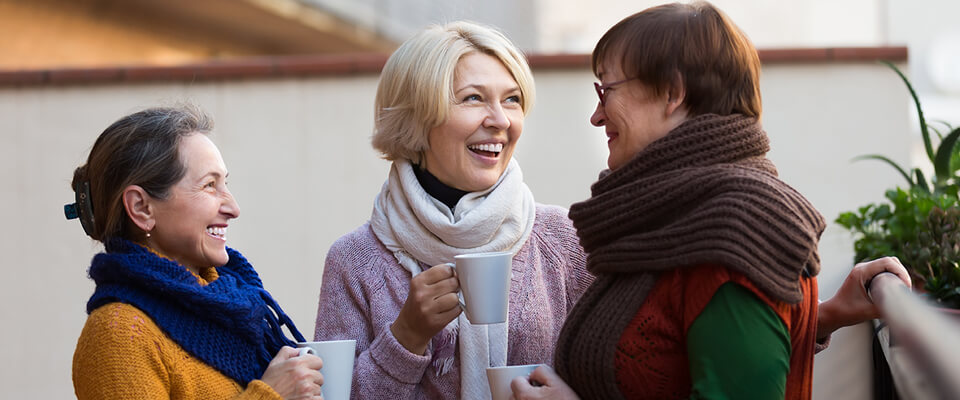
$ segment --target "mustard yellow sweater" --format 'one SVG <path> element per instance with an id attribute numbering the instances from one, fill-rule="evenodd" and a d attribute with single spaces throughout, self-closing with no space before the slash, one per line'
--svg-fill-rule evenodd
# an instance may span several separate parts
<path id="1" fill-rule="evenodd" d="M 89 315 L 79 339 L 73 360 L 73 381 L 77 399 L 236 399 L 241 400 L 282 399 L 270 386 L 259 380 L 251 381 L 245 389 L 238 383 L 188 353 L 172 340 L 143 312 L 132 305 L 121 303 L 110 303 L 96 309 Z M 200 281 L 216 279 L 216 271 L 212 268 L 203 272 L 204 278 Z"/>

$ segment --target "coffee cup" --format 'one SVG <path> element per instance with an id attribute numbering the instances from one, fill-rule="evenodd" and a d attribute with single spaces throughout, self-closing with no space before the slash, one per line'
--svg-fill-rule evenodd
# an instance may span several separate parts
<path id="1" fill-rule="evenodd" d="M 296 347 L 300 348 L 300 355 L 313 354 L 323 359 L 323 365 L 320 370 L 324 378 L 324 382 L 321 388 L 324 400 L 348 400 L 350 397 L 356 345 L 355 340 L 335 340 L 331 341 L 309 342 L 298 342 Z"/>
<path id="2" fill-rule="evenodd" d="M 512 397 L 511 381 L 518 376 L 523 376 L 527 377 L 537 368 L 545 364 L 531 364 L 529 365 L 495 367 L 490 367 L 486 369 L 490 389 L 493 400 L 508 400 Z"/>
<path id="3" fill-rule="evenodd" d="M 455 268 L 458 278 L 462 296 L 461 306 L 465 313 L 468 320 L 473 324 L 487 324 L 502 323 L 506 321 L 508 309 L 512 260 L 513 254 L 509 252 L 491 252 L 459 255 L 454 257 L 455 262 L 449 265 Z"/>

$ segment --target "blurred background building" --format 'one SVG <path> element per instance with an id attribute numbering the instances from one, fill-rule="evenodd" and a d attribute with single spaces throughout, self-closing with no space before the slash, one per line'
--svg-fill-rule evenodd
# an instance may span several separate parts
<path id="1" fill-rule="evenodd" d="M 364 53 L 371 52 L 388 54 L 398 43 L 428 24 L 461 19 L 475 20 L 501 28 L 517 45 L 531 53 L 588 53 L 605 30 L 624 16 L 660 2 L 648 0 L 490 0 L 482 2 L 459 0 L 0 0 L 0 69 L 82 67 L 143 64 L 168 65 L 255 56 Z M 766 0 L 718 0 L 713 2 L 726 11 L 760 48 L 907 45 L 910 49 L 911 77 L 933 113 L 955 120 L 960 119 L 960 74 L 956 73 L 960 60 L 960 28 L 948 18 L 960 10 L 960 3 L 949 0 L 811 0 L 784 3 Z"/>
<path id="2" fill-rule="evenodd" d="M 368 146 L 378 69 L 397 44 L 427 25 L 466 18 L 498 27 L 530 55 L 537 83 L 538 103 L 526 121 L 523 139 L 515 155 L 523 167 L 525 178 L 539 202 L 566 206 L 589 197 L 589 187 L 605 164 L 606 148 L 602 135 L 587 120 L 596 103 L 587 56 L 602 33 L 625 16 L 661 2 L 644 0 L 192 0 L 0 0 L 0 185 L 5 196 L 0 197 L 0 252 L 7 277 L 0 286 L 0 348 L 7 361 L 0 365 L 0 382 L 9 398 L 68 398 L 73 395 L 70 373 L 72 353 L 85 318 L 84 305 L 94 286 L 83 272 L 99 246 L 83 236 L 79 223 L 62 219 L 62 205 L 73 201 L 68 183 L 102 129 L 121 116 L 149 106 L 189 100 L 209 110 L 218 122 L 215 137 L 232 175 L 231 187 L 244 210 L 230 230 L 230 245 L 244 252 L 259 270 L 267 285 L 306 335 L 311 337 L 326 248 L 339 236 L 364 223 L 389 166 Z M 902 183 L 894 170 L 868 162 L 850 164 L 852 156 L 878 152 L 908 166 L 922 155 L 919 131 L 907 91 L 893 73 L 874 60 L 889 57 L 908 72 L 922 99 L 927 117 L 960 124 L 960 33 L 953 16 L 960 15 L 960 2 L 953 0 L 715 0 L 760 48 L 763 65 L 764 122 L 782 178 L 807 195 L 830 222 L 842 211 L 880 200 L 883 190 Z M 815 399 L 872 399 L 871 327 L 864 325 L 837 332 L 830 349 L 816 357 Z M 821 298 L 830 297 L 852 266 L 852 240 L 847 232 L 832 223 L 821 240 Z"/>

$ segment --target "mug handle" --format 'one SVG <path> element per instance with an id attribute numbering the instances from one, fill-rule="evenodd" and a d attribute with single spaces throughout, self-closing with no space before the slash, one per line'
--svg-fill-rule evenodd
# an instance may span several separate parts
<path id="1" fill-rule="evenodd" d="M 461 290 L 459 291 L 458 292 L 458 299 L 459 305 L 462 311 L 466 313 L 466 308 L 462 294 L 462 290 Z M 452 263 L 448 262 L 446 264 L 456 271 L 456 267 L 455 263 Z M 459 278 L 458 281 L 459 283 Z"/>
<path id="2" fill-rule="evenodd" d="M 307 354 L 316 355 L 316 353 L 312 348 L 308 347 L 301 347 L 300 349 L 299 347 L 299 352 L 298 357 L 303 356 Z"/>

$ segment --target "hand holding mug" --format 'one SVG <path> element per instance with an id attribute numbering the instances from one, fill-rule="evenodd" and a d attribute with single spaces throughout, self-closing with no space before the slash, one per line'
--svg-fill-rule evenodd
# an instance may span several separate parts
<path id="1" fill-rule="evenodd" d="M 300 350 L 284 346 L 270 362 L 261 379 L 282 397 L 286 399 L 322 399 L 323 376 L 319 370 L 323 365 L 323 361 L 315 355 L 300 355 Z"/>
<path id="2" fill-rule="evenodd" d="M 409 292 L 406 300 L 390 329 L 397 341 L 409 351 L 416 354 L 424 354 L 431 338 L 441 331 L 446 325 L 460 314 L 461 310 L 458 296 L 459 284 L 454 271 L 449 265 L 441 264 L 432 267 L 422 272 L 411 279 Z"/>
<path id="3" fill-rule="evenodd" d="M 579 399 L 578 395 L 548 366 L 540 366 L 530 373 L 529 377 L 523 376 L 515 377 L 511 382 L 510 386 L 513 393 L 513 398 L 519 400 L 530 400 L 547 399 L 570 400 Z"/>

